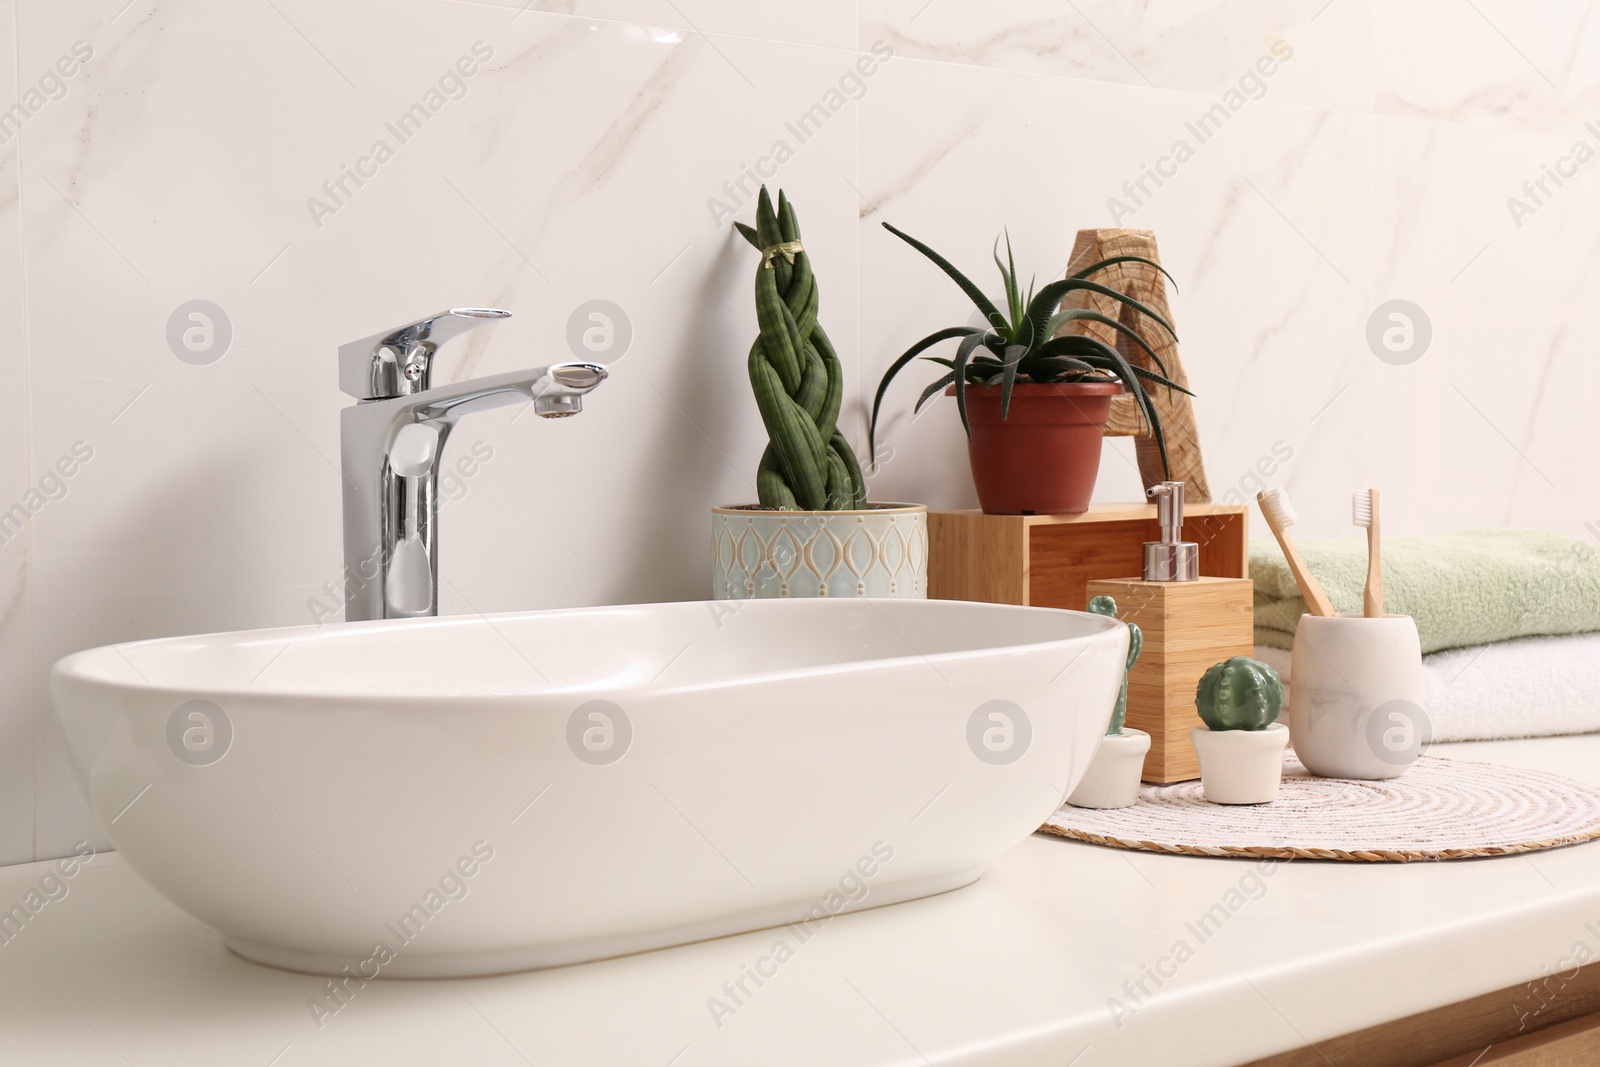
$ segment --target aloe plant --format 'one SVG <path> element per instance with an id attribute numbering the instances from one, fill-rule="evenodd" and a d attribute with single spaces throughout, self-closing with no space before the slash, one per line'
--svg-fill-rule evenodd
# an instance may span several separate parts
<path id="1" fill-rule="evenodd" d="M 1263 730 L 1277 720 L 1283 704 L 1283 687 L 1278 675 L 1270 666 L 1248 657 L 1236 656 L 1212 666 L 1202 677 L 1197 687 L 1196 706 L 1202 720 L 1211 730 Z"/>
<path id="2" fill-rule="evenodd" d="M 1190 393 L 1166 377 L 1167 369 L 1145 338 L 1136 329 L 1091 308 L 1060 309 L 1061 300 L 1074 291 L 1084 291 L 1115 299 L 1156 322 L 1176 341 L 1172 326 L 1151 308 L 1111 287 L 1092 280 L 1092 276 L 1118 263 L 1137 262 L 1152 266 L 1171 279 L 1171 275 L 1152 260 L 1132 255 L 1112 256 L 1035 292 L 1032 283 L 1023 294 L 1007 234 L 1005 261 L 1000 258 L 997 238 L 993 255 L 1004 282 L 1004 310 L 944 257 L 922 242 L 886 222 L 884 227 L 919 251 L 949 276 L 984 315 L 986 327 L 961 326 L 942 329 L 920 340 L 890 366 L 877 388 L 869 431 L 869 445 L 875 453 L 876 428 L 885 392 L 896 375 L 924 351 L 946 340 L 961 339 L 953 358 L 922 356 L 947 368 L 947 372 L 924 389 L 915 407 L 917 412 L 941 390 L 954 384 L 958 413 L 970 437 L 966 389 L 972 385 L 1001 387 L 1001 418 L 1008 417 L 1014 385 L 1019 381 L 1041 383 L 1119 380 L 1143 413 L 1159 449 L 1165 475 L 1171 476 L 1159 415 L 1142 383 L 1146 381 Z M 1075 334 L 1054 336 L 1066 324 L 1081 321 L 1109 326 L 1147 353 L 1160 374 L 1129 363 L 1115 348 L 1091 337 Z"/>
<path id="3" fill-rule="evenodd" d="M 736 222 L 737 230 L 763 254 L 755 278 L 755 300 L 760 333 L 751 349 L 748 363 L 749 377 L 769 440 L 758 467 L 757 486 L 760 505 L 772 509 L 833 511 L 856 509 L 865 506 L 865 482 L 854 452 L 836 426 L 843 395 L 843 374 L 838 356 L 817 319 L 819 292 L 793 207 L 780 189 L 776 212 L 764 185 L 759 194 L 755 227 Z"/>
<path id="4" fill-rule="evenodd" d="M 1107 731 L 1107 735 L 1122 735 L 1125 723 L 1128 695 L 1128 675 L 1142 652 L 1142 630 L 1136 623 L 1128 623 L 1129 641 L 1124 677 Z M 1115 619 L 1118 611 L 1115 599 L 1109 596 L 1098 595 L 1088 600 L 1087 611 Z"/>

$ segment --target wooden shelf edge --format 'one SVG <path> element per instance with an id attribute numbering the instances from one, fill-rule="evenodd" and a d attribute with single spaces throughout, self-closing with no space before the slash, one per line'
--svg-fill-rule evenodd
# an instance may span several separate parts
<path id="1" fill-rule="evenodd" d="M 1148 521 L 1156 518 L 1156 507 L 1152 504 L 1129 503 L 1125 504 L 1092 504 L 1087 512 L 1075 515 L 986 515 L 978 509 L 930 510 L 930 515 L 942 515 L 1020 521 L 1024 526 L 1106 522 Z M 1209 503 L 1190 503 L 1185 506 L 1184 513 L 1186 518 L 1225 516 L 1247 516 L 1250 510 L 1247 506 Z"/>

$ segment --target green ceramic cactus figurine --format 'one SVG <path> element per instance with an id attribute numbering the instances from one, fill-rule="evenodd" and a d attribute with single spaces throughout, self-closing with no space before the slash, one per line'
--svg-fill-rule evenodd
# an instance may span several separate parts
<path id="1" fill-rule="evenodd" d="M 1128 627 L 1130 632 L 1129 645 L 1124 678 L 1107 731 L 1107 735 L 1120 735 L 1123 731 L 1127 709 L 1128 683 L 1127 674 L 1135 664 L 1142 649 L 1142 631 L 1138 625 L 1130 623 Z M 1088 604 L 1088 611 L 1116 619 L 1117 607 L 1114 598 L 1104 595 L 1093 597 Z"/>
<path id="2" fill-rule="evenodd" d="M 1278 675 L 1270 666 L 1245 656 L 1237 656 L 1216 664 L 1204 674 L 1197 687 L 1196 704 L 1202 721 L 1212 730 L 1263 730 L 1277 720 L 1283 703 L 1283 687 Z"/>

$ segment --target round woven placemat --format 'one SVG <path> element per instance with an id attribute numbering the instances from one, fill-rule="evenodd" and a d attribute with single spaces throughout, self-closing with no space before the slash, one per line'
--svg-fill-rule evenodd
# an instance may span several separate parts
<path id="1" fill-rule="evenodd" d="M 1423 755 L 1399 778 L 1379 782 L 1320 778 L 1311 775 L 1288 750 L 1279 800 L 1245 807 L 1205 803 L 1200 781 L 1142 786 L 1139 801 L 1129 808 L 1096 810 L 1063 805 L 1040 830 L 1070 838 L 1122 848 L 1219 857 L 1266 857 L 1398 862 L 1496 856 L 1569 845 L 1600 837 L 1600 789 L 1555 774 Z"/>

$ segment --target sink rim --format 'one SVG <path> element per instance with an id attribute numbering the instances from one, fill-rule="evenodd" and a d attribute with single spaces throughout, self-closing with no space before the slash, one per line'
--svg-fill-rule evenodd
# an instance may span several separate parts
<path id="1" fill-rule="evenodd" d="M 521 707 L 531 698 L 564 696 L 589 692 L 638 696 L 713 690 L 811 677 L 881 670 L 911 662 L 950 663 L 1017 650 L 1035 650 L 1097 639 L 1126 625 L 1105 615 L 1072 609 L 975 601 L 853 598 L 847 600 L 762 598 L 737 601 L 669 601 L 449 615 L 422 618 L 319 623 L 159 637 L 96 646 L 62 656 L 51 668 L 51 681 L 142 692 L 189 692 L 241 701 L 297 699 L 324 700 L 334 697 L 351 706 L 431 706 L 443 699 L 488 703 L 515 702 Z M 703 608 L 735 602 L 741 612 L 753 605 L 790 605 L 786 608 L 760 606 L 756 611 L 803 610 L 832 612 L 863 603 L 891 605 L 893 611 L 927 610 L 907 605 L 948 605 L 990 615 L 1048 614 L 1071 616 L 1087 629 L 1080 633 L 928 653 L 920 652 L 739 673 L 727 677 L 672 684 L 622 684 L 609 679 L 526 688 L 518 691 L 452 693 L 447 691 L 365 692 L 300 682 L 262 686 L 247 678 L 204 684 L 170 678 L 151 680 L 128 658 L 128 652 L 209 643 L 284 645 L 322 641 L 342 641 L 405 630 L 490 628 L 506 643 L 512 642 L 494 626 L 495 622 L 577 614 L 599 616 L 640 611 Z M 109 664 L 121 675 L 104 670 Z"/>

